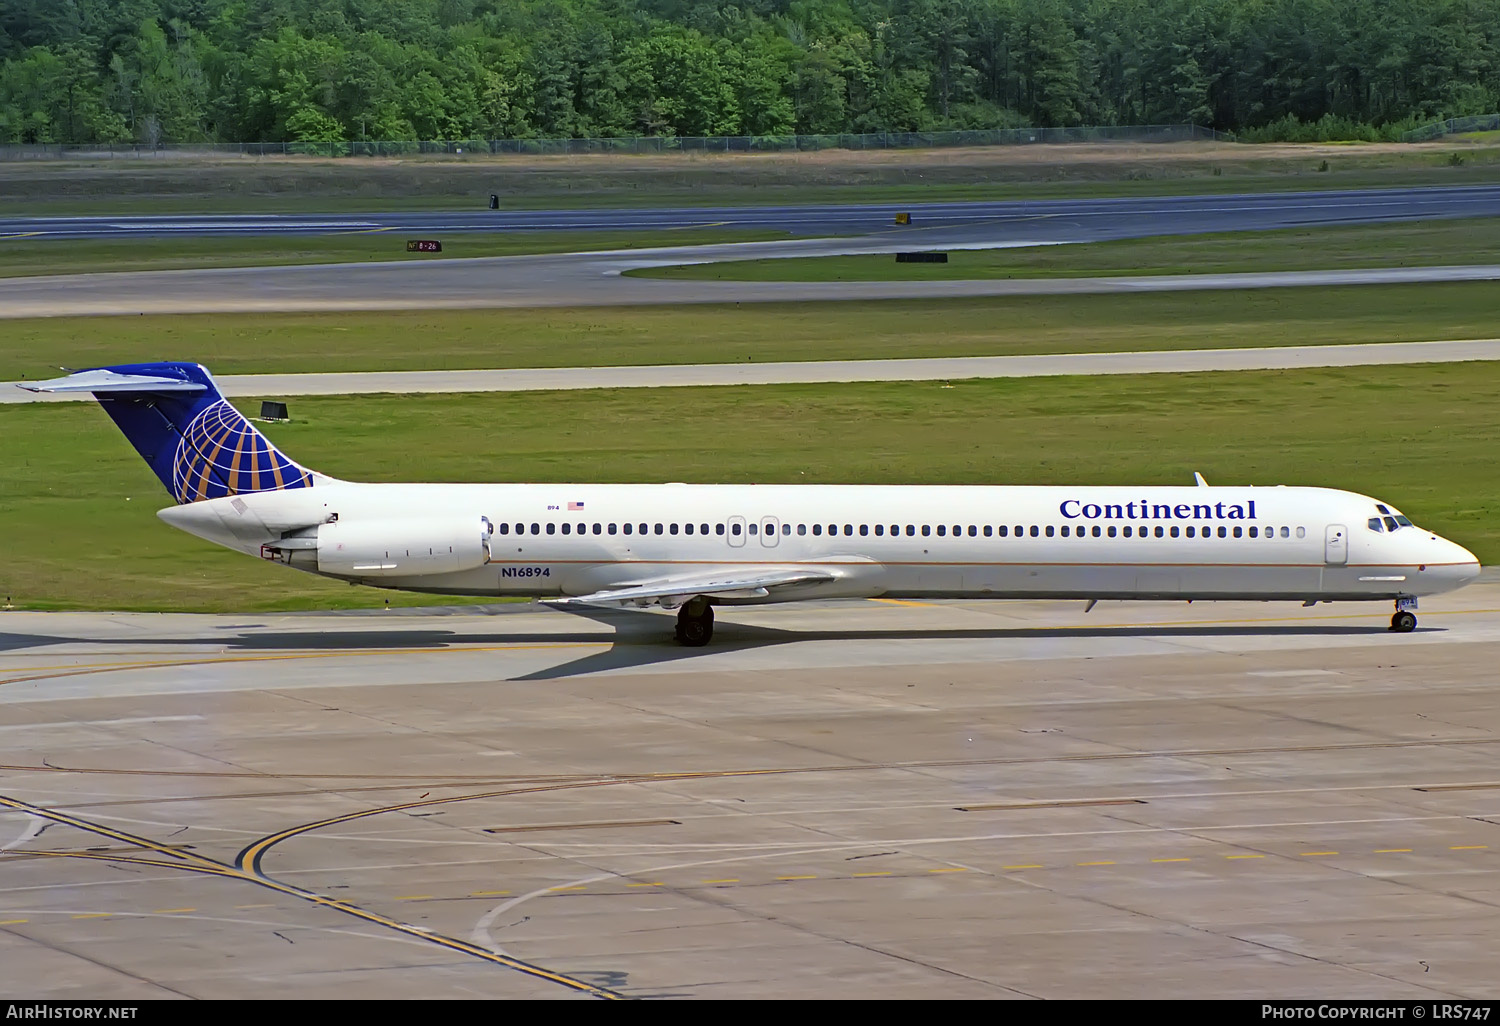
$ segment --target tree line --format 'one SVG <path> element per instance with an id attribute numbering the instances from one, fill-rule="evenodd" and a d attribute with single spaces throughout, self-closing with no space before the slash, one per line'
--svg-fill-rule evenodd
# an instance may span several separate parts
<path id="1" fill-rule="evenodd" d="M 1500 102 L 1500 0 L 739 0 L 734 4 L 695 0 L 0 0 L 0 143 L 401 140 L 743 135 L 1188 123 L 1264 138 L 1314 123 L 1378 135 L 1436 118 L 1495 112 Z"/>

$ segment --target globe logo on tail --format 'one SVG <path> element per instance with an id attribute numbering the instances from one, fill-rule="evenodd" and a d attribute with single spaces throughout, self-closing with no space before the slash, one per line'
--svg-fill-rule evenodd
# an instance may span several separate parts
<path id="1" fill-rule="evenodd" d="M 182 432 L 173 466 L 173 493 L 179 502 L 185 503 L 240 494 L 308 487 L 313 483 L 312 474 L 283 456 L 227 400 L 220 400 L 201 411 Z"/>

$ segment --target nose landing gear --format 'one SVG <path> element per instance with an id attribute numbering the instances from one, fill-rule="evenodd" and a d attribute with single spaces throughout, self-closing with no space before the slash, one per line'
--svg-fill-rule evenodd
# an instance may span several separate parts
<path id="1" fill-rule="evenodd" d="M 688 647 L 701 647 L 708 644 L 713 634 L 714 616 L 712 607 L 706 599 L 695 598 L 682 606 L 679 612 L 675 632 L 675 641 Z"/>
<path id="2" fill-rule="evenodd" d="M 1396 610 L 1391 619 L 1389 630 L 1400 633 L 1408 633 L 1413 632 L 1417 624 L 1417 618 L 1414 611 L 1416 600 L 1412 598 L 1400 599 L 1399 597 L 1396 601 Z"/>

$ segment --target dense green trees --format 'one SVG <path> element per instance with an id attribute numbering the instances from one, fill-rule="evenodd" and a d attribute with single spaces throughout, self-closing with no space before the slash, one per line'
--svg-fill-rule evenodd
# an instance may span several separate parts
<path id="1" fill-rule="evenodd" d="M 671 135 L 754 135 L 1091 124 L 1198 123 L 1231 130 L 1291 133 L 1311 122 L 1389 125 L 1497 110 L 1500 95 L 1500 0 L 745 0 L 720 4 L 704 0 L 0 0 L 0 142 L 375 140 Z"/>

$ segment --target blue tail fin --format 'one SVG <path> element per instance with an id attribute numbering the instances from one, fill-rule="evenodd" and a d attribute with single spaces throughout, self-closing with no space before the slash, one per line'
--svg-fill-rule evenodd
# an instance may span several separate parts
<path id="1" fill-rule="evenodd" d="M 318 476 L 283 455 L 221 395 L 205 367 L 187 363 L 148 363 L 99 368 L 23 387 L 39 392 L 91 392 L 179 503 L 258 492 L 311 487 Z"/>

